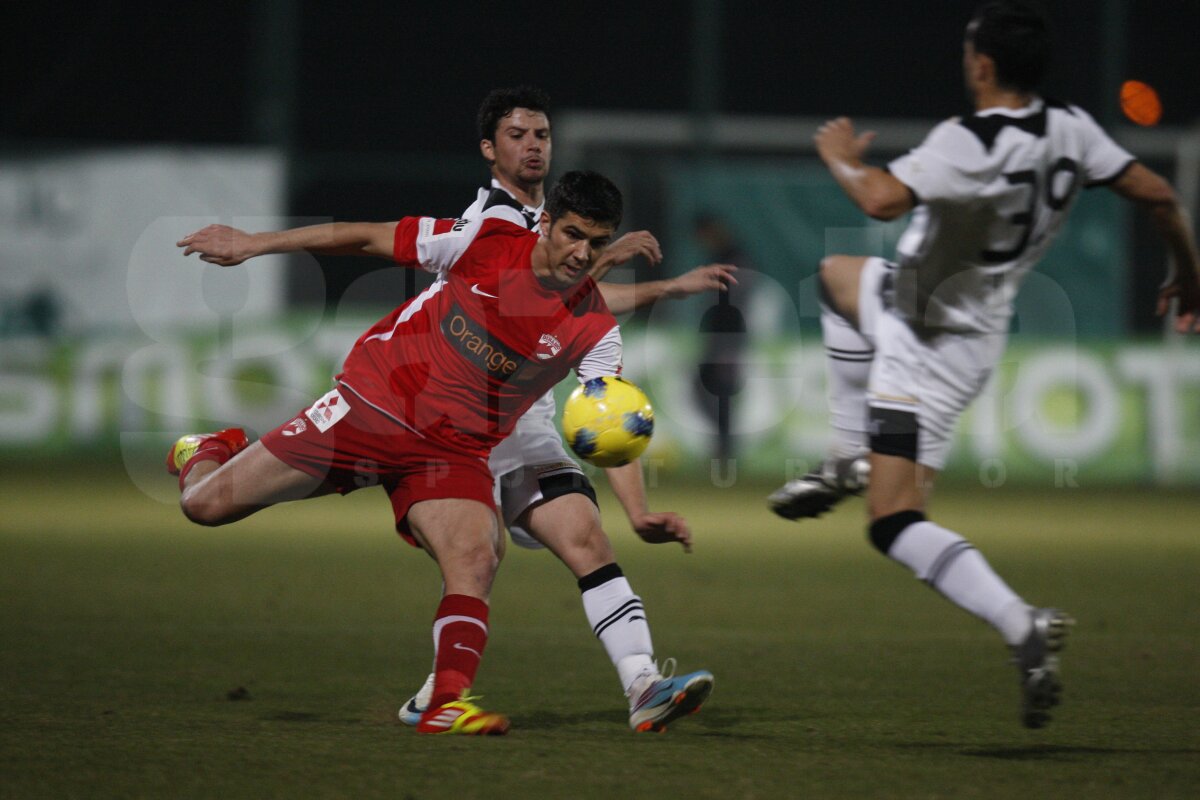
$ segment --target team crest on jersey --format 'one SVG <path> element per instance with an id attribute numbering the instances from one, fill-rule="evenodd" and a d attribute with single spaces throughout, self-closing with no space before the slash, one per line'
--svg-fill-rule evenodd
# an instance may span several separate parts
<path id="1" fill-rule="evenodd" d="M 313 423 L 320 432 L 324 433 L 346 415 L 350 409 L 349 405 L 336 389 L 328 393 L 315 403 L 312 407 L 305 412 L 305 416 Z"/>
<path id="2" fill-rule="evenodd" d="M 536 357 L 540 360 L 547 360 L 554 357 L 561 351 L 562 347 L 561 343 L 554 335 L 547 333 L 543 333 L 540 337 L 536 351 Z"/>

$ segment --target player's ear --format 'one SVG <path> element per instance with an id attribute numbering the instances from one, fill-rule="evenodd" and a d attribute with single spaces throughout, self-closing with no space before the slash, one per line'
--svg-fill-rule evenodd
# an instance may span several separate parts
<path id="1" fill-rule="evenodd" d="M 551 217 L 547 211 L 543 210 L 539 220 L 539 230 L 543 236 L 549 237 L 552 224 Z"/>
<path id="2" fill-rule="evenodd" d="M 483 139 L 480 143 L 480 150 L 485 160 L 491 164 L 495 162 L 495 151 L 494 144 L 491 140 Z"/>
<path id="3" fill-rule="evenodd" d="M 996 68 L 994 59 L 990 56 L 985 54 L 976 54 L 973 67 L 975 72 L 975 78 L 977 83 L 987 85 L 996 85 Z"/>

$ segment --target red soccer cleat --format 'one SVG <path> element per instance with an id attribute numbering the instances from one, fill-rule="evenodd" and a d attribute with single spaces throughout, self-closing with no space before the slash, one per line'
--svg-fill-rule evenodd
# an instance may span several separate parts
<path id="1" fill-rule="evenodd" d="M 186 435 L 177 440 L 168 453 L 166 459 L 166 469 L 169 474 L 178 475 L 189 460 L 193 458 L 202 447 L 208 450 L 222 451 L 223 459 L 215 459 L 223 463 L 250 445 L 244 429 L 235 427 L 222 430 L 214 433 L 194 434 Z"/>
<path id="2" fill-rule="evenodd" d="M 501 714 L 484 711 L 469 700 L 474 698 L 463 698 L 427 710 L 421 717 L 416 727 L 417 732 L 423 734 L 497 735 L 506 734 L 510 726 L 508 718 Z"/>

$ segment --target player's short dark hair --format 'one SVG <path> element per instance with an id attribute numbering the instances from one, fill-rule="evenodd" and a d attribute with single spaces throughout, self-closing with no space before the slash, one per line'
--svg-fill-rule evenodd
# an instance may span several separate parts
<path id="1" fill-rule="evenodd" d="M 477 114 L 477 124 L 481 140 L 495 141 L 496 131 L 501 119 L 507 116 L 516 108 L 523 108 L 543 113 L 549 121 L 549 109 L 550 103 L 548 95 L 540 89 L 524 85 L 513 88 L 501 88 L 492 90 L 483 101 Z"/>
<path id="2" fill-rule="evenodd" d="M 545 208 L 553 222 L 568 213 L 573 213 L 594 223 L 610 224 L 615 228 L 620 225 L 623 212 L 623 202 L 621 192 L 609 179 L 593 171 L 572 171 L 564 174 L 548 193 Z"/>
<path id="3" fill-rule="evenodd" d="M 1051 37 L 1046 17 L 1037 6 L 1017 0 L 996 0 L 984 4 L 978 8 L 967 27 L 966 38 L 978 53 L 990 56 L 995 64 L 998 85 L 1020 91 L 1033 91 L 1038 87 L 1049 67 L 1051 56 Z"/>

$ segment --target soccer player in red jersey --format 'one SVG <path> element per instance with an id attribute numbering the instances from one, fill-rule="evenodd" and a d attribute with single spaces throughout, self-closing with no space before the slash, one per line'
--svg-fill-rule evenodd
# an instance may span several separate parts
<path id="1" fill-rule="evenodd" d="M 365 475 L 377 478 L 389 492 L 399 531 L 432 554 L 441 570 L 446 590 L 433 628 L 437 647 L 433 699 L 416 728 L 423 733 L 504 733 L 509 722 L 462 699 L 471 684 L 487 638 L 487 599 L 500 555 L 487 453 L 510 431 L 519 415 L 574 368 L 582 380 L 619 371 L 621 344 L 617 325 L 588 274 L 621 219 L 621 197 L 613 184 L 595 173 L 569 172 L 549 195 L 540 237 L 505 219 L 455 220 L 410 217 L 393 224 L 392 256 L 402 264 L 436 270 L 440 280 L 364 333 L 347 358 L 336 388 L 307 410 L 251 445 L 227 435 L 183 438 L 172 451 L 169 466 L 179 471 L 184 514 L 199 524 L 217 525 L 235 521 L 276 502 L 358 489 Z M 328 236 L 327 225 L 280 233 L 301 249 Z M 687 542 L 687 529 L 668 534 Z"/>
<path id="2" fill-rule="evenodd" d="M 566 452 L 556 426 L 554 396 L 547 392 L 523 414 L 511 434 L 493 449 L 488 464 L 496 480 L 495 500 L 514 543 L 524 548 L 547 548 L 557 556 L 576 578 L 588 624 L 612 661 L 630 705 L 630 726 L 636 730 L 657 730 L 698 707 L 711 689 L 712 675 L 705 671 L 665 676 L 658 669 L 646 609 L 618 564 L 612 546 L 600 522 L 593 485 Z M 461 215 L 466 221 L 497 217 L 531 228 L 546 206 L 543 184 L 551 160 L 552 144 L 548 97 L 538 89 L 521 87 L 490 91 L 478 113 L 481 154 L 489 164 L 492 180 Z M 262 254 L 306 249 L 313 252 L 393 256 L 394 223 L 338 223 L 306 230 L 299 236 L 292 232 L 249 234 L 224 226 L 207 226 L 179 243 L 212 263 L 231 264 Z M 690 533 L 686 520 L 673 512 L 650 512 L 639 466 L 628 465 L 606 471 L 611 486 L 637 536 L 650 543 L 677 541 L 690 548 Z M 666 297 L 679 297 L 717 289 L 736 281 L 729 265 L 704 265 L 673 279 L 634 284 L 598 283 L 600 292 L 615 315 Z M 657 241 L 648 231 L 635 231 L 620 237 L 598 255 L 590 273 L 597 278 L 639 254 L 655 265 L 662 257 Z M 420 690 L 404 704 L 399 715 L 404 724 L 416 725 L 428 706 L 436 675 L 432 672 Z"/>

